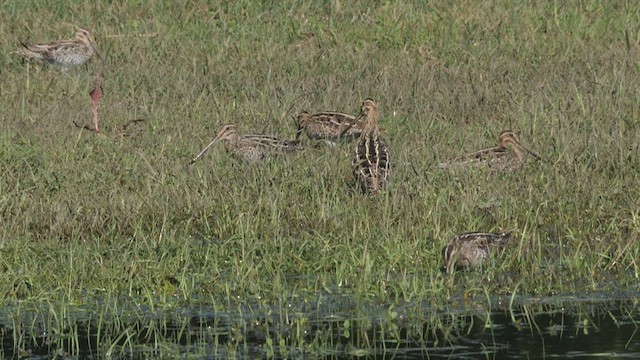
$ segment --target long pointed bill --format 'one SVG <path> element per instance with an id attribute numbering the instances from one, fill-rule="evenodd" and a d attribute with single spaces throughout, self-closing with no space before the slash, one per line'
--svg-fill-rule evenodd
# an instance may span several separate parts
<path id="1" fill-rule="evenodd" d="M 297 142 L 302 133 L 304 129 L 303 128 L 299 120 L 292 116 L 293 119 L 297 127 L 296 135 L 295 139 Z"/>
<path id="2" fill-rule="evenodd" d="M 192 164 L 194 163 L 208 151 L 211 146 L 219 140 L 220 140 L 220 135 L 219 135 L 214 139 L 199 153 L 191 160 L 190 164 Z"/>
<path id="3" fill-rule="evenodd" d="M 541 156 L 540 156 L 536 153 L 524 146 L 520 144 L 516 145 L 534 158 L 539 161 L 543 160 L 542 159 Z"/>
<path id="4" fill-rule="evenodd" d="M 341 138 L 357 123 L 360 119 L 364 117 L 364 115 L 362 114 L 360 114 L 348 125 L 340 132 L 339 137 L 340 138 Z"/>
<path id="5" fill-rule="evenodd" d="M 100 51 L 91 43 L 91 46 L 95 53 L 97 55 L 101 62 L 104 62 L 104 60 Z"/>

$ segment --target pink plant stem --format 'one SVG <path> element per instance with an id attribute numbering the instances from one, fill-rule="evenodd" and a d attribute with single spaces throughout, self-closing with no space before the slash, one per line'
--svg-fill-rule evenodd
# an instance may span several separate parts
<path id="1" fill-rule="evenodd" d="M 92 101 L 93 106 L 92 107 L 93 117 L 94 131 L 99 134 L 99 127 L 98 108 L 100 100 L 103 94 L 101 86 L 97 86 L 90 94 Z"/>
<path id="2" fill-rule="evenodd" d="M 99 134 L 99 125 L 98 108 L 100 100 L 103 95 L 101 84 L 102 80 L 102 69 L 101 67 L 96 76 L 96 83 L 94 89 L 90 93 L 92 100 L 92 107 L 93 117 L 94 131 Z"/>

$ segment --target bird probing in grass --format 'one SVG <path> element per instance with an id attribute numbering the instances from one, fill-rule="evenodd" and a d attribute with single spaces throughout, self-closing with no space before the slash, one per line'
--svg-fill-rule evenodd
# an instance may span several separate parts
<path id="1" fill-rule="evenodd" d="M 39 44 L 34 44 L 22 42 L 23 49 L 15 52 L 17 54 L 29 58 L 34 59 L 41 63 L 58 66 L 64 70 L 82 65 L 92 58 L 95 53 L 99 57 L 102 57 L 95 46 L 95 42 L 91 33 L 87 30 L 83 28 L 78 28 L 73 39 L 53 41 Z"/>

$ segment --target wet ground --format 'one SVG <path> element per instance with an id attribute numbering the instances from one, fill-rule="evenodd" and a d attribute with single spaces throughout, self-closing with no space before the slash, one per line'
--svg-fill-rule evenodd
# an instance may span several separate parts
<path id="1" fill-rule="evenodd" d="M 80 306 L 56 307 L 44 304 L 7 307 L 0 311 L 1 357 L 6 358 L 40 359 L 61 358 L 206 358 L 349 358 L 357 357 L 406 359 L 441 358 L 471 359 L 618 358 L 640 359 L 640 303 L 636 294 L 612 297 L 606 294 L 583 296 L 515 299 L 498 297 L 484 301 L 459 303 L 455 301 L 446 309 L 434 309 L 424 304 L 411 304 L 398 308 L 359 300 L 343 295 L 319 295 L 312 300 L 295 298 L 277 305 L 265 305 L 258 302 L 231 304 L 154 307 L 123 301 L 100 301 Z"/>

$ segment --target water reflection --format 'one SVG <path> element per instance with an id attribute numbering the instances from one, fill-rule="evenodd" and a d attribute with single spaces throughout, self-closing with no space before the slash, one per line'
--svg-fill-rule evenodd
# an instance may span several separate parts
<path id="1" fill-rule="evenodd" d="M 441 358 L 477 359 L 495 358 L 506 359 L 603 357 L 640 358 L 640 342 L 637 335 L 640 310 L 636 296 L 627 294 L 624 299 L 611 299 L 600 296 L 557 298 L 492 299 L 488 302 L 447 309 L 434 309 L 422 304 L 407 304 L 399 308 L 386 306 L 339 295 L 319 295 L 312 301 L 295 300 L 267 306 L 258 302 L 224 307 L 205 305 L 159 310 L 125 301 L 98 301 L 93 305 L 54 308 L 50 305 L 7 307 L 0 311 L 1 357 L 7 358 L 49 359 L 54 355 L 61 358 L 146 358 L 150 357 L 241 358 L 299 358 L 314 357 L 351 358 L 355 356 L 404 359 Z"/>

